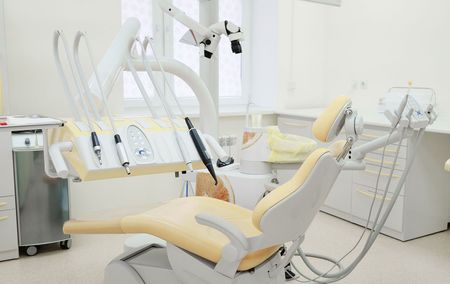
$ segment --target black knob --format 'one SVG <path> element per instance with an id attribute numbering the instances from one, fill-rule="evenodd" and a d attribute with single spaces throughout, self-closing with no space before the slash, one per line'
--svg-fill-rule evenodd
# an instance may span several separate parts
<path id="1" fill-rule="evenodd" d="M 30 144 L 31 143 L 29 138 L 26 138 L 24 142 L 25 144 L 25 145 L 29 146 Z"/>

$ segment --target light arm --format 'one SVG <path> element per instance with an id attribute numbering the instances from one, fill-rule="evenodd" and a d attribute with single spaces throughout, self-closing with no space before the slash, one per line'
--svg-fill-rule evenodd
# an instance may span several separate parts
<path id="1" fill-rule="evenodd" d="M 188 28 L 205 38 L 208 38 L 212 36 L 211 30 L 201 25 L 197 22 L 188 16 L 182 11 L 167 1 L 165 0 L 159 0 L 158 3 L 161 9 L 166 13 L 184 25 Z"/>
<path id="2" fill-rule="evenodd" d="M 242 48 L 240 42 L 244 39 L 244 35 L 240 27 L 228 21 L 219 22 L 209 27 L 205 27 L 185 14 L 184 12 L 177 8 L 166 0 L 159 0 L 158 3 L 160 7 L 164 12 L 178 21 L 189 29 L 195 43 L 189 42 L 189 44 L 193 44 L 199 47 L 201 55 L 207 58 L 212 58 L 218 47 L 222 34 L 228 37 L 231 43 L 231 48 L 233 53 L 238 54 L 242 53 Z"/>

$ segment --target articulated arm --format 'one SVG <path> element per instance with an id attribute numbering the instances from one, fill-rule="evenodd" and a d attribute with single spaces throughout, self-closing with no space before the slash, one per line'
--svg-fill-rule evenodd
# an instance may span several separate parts
<path id="1" fill-rule="evenodd" d="M 244 39 L 244 35 L 240 27 L 228 21 L 219 22 L 207 28 L 188 16 L 182 11 L 170 3 L 165 0 L 160 0 L 159 5 L 162 10 L 169 15 L 190 29 L 183 38 L 183 42 L 194 45 L 199 47 L 201 56 L 208 58 L 212 58 L 219 44 L 222 34 L 228 37 L 231 43 L 231 48 L 233 53 L 238 54 L 242 53 L 242 50 L 240 42 Z"/>

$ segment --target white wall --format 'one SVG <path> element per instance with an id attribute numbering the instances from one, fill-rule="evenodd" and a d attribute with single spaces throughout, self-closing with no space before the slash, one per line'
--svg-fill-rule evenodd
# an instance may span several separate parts
<path id="1" fill-rule="evenodd" d="M 386 0 L 345 0 L 342 8 L 327 12 L 326 91 L 328 99 L 334 95 L 348 92 L 354 80 L 364 80 L 368 82 L 368 91 L 358 91 L 353 94 L 354 101 L 362 106 L 375 105 L 378 99 L 392 86 L 406 86 L 409 80 L 413 81 L 413 85 L 431 87 L 437 91 L 440 108 L 443 113 L 450 112 L 450 44 L 450 18 L 448 13 L 450 9 L 450 1 L 442 0 L 398 0 L 394 1 Z"/>
<path id="2" fill-rule="evenodd" d="M 63 29 L 66 33 L 67 38 L 71 43 L 76 30 L 82 30 L 87 31 L 91 39 L 95 58 L 98 60 L 108 47 L 120 26 L 121 5 L 119 0 L 98 0 L 94 1 L 84 0 L 41 0 L 37 1 L 21 0 L 5 0 L 5 9 L 6 40 L 9 90 L 8 98 L 10 114 L 26 114 L 39 113 L 59 117 L 66 117 L 70 115 L 68 104 L 62 92 L 62 87 L 57 74 L 53 58 L 52 47 L 52 37 L 55 29 Z M 121 87 L 119 83 L 112 96 L 112 104 L 113 109 L 119 109 Z"/>
<path id="3" fill-rule="evenodd" d="M 251 86 L 250 90 L 252 98 L 252 102 L 259 106 L 270 108 L 274 108 L 276 101 L 276 95 L 278 92 L 278 54 L 279 50 L 278 37 L 278 0 L 265 0 L 263 5 L 257 0 L 253 0 L 251 10 L 251 29 L 246 39 L 250 41 L 249 45 L 251 48 L 250 56 L 251 66 Z"/>
<path id="4" fill-rule="evenodd" d="M 286 108 L 306 107 L 317 104 L 323 105 L 335 96 L 344 94 L 351 95 L 358 106 L 374 109 L 378 99 L 392 86 L 406 86 L 410 79 L 415 86 L 433 87 L 437 92 L 441 113 L 450 112 L 450 40 L 449 34 L 450 20 L 448 13 L 450 9 L 450 1 L 442 0 L 344 0 L 341 8 L 328 7 L 299 1 L 295 4 L 295 17 L 294 57 L 290 58 L 294 63 L 294 79 L 296 88 L 294 97 L 287 92 L 280 93 L 279 106 Z M 352 86 L 355 81 L 367 81 L 367 90 L 352 91 Z M 290 13 L 287 7 L 291 1 L 284 1 L 284 18 L 289 18 Z M 281 88 L 288 89 L 288 77 L 284 75 Z M 284 29 L 288 30 L 290 21 L 284 20 Z M 280 45 L 289 46 L 289 41 L 287 37 Z M 287 72 L 285 68 L 279 72 Z"/>
<path id="5" fill-rule="evenodd" d="M 279 53 L 279 77 L 278 108 L 301 108 L 316 107 L 322 104 L 325 96 L 325 52 L 326 48 L 325 17 L 326 7 L 312 3 L 294 0 L 292 1 L 279 1 L 279 44 L 280 48 Z"/>

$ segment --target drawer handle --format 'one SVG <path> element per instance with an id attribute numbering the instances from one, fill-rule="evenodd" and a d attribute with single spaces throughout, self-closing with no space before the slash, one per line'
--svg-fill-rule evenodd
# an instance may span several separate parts
<path id="1" fill-rule="evenodd" d="M 8 219 L 8 216 L 0 216 L 0 221 L 4 221 Z"/>
<path id="2" fill-rule="evenodd" d="M 5 202 L 0 202 L 0 208 L 3 207 L 4 207 L 8 204 Z"/>
<path id="3" fill-rule="evenodd" d="M 378 195 L 380 194 L 375 195 L 375 193 L 371 193 L 370 191 L 370 193 L 361 189 L 357 189 L 356 191 L 361 194 L 367 196 L 371 198 L 375 198 L 374 197 L 379 200 L 383 200 L 383 195 Z M 387 198 L 386 196 L 385 201 L 391 201 L 392 199 L 388 197 Z"/>
<path id="4" fill-rule="evenodd" d="M 309 126 L 309 124 L 305 124 L 292 122 L 288 122 L 284 121 L 285 122 L 280 122 L 283 124 L 287 126 L 288 126 L 296 127 L 305 128 Z"/>
<path id="5" fill-rule="evenodd" d="M 365 170 L 365 172 L 366 172 L 373 175 L 378 175 L 378 172 L 369 170 Z M 392 175 L 392 178 L 400 179 L 402 177 L 398 175 L 393 174 L 395 175 Z M 381 173 L 381 176 L 385 177 L 389 177 L 390 175 L 391 174 Z"/>
<path id="6" fill-rule="evenodd" d="M 385 152 L 390 153 L 395 153 L 398 152 L 394 149 L 392 149 L 386 148 Z M 382 154 L 383 153 L 383 149 L 377 149 L 379 150 L 375 150 L 374 153 Z"/>
<path id="7" fill-rule="evenodd" d="M 372 163 L 376 163 L 377 165 L 381 165 L 381 163 L 382 161 L 377 159 L 369 158 L 365 158 L 364 160 Z M 383 163 L 387 165 L 394 165 L 394 162 L 390 161 L 386 161 L 386 159 Z M 399 165 L 398 161 L 396 164 L 395 162 L 395 166 L 399 166 Z"/>

